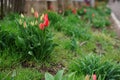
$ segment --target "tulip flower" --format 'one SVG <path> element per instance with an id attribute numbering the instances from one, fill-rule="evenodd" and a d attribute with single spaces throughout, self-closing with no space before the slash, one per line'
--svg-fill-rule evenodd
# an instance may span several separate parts
<path id="1" fill-rule="evenodd" d="M 24 16 L 25 15 L 21 14 L 21 18 L 24 18 Z"/>
<path id="2" fill-rule="evenodd" d="M 92 76 L 92 80 L 97 80 L 97 78 L 96 74 L 93 74 Z"/>
<path id="3" fill-rule="evenodd" d="M 33 27 L 35 25 L 34 21 L 31 21 L 30 23 Z"/>
<path id="4" fill-rule="evenodd" d="M 85 78 L 85 80 L 90 80 L 90 76 L 88 75 L 86 75 Z"/>
<path id="5" fill-rule="evenodd" d="M 37 18 L 39 17 L 39 15 L 37 11 L 34 12 L 34 17 Z"/>
<path id="6" fill-rule="evenodd" d="M 47 27 L 49 24 L 49 20 L 45 20 L 43 24 L 45 24 L 43 25 Z"/>
<path id="7" fill-rule="evenodd" d="M 44 20 L 48 20 L 48 14 L 45 14 L 44 16 Z"/>
<path id="8" fill-rule="evenodd" d="M 49 25 L 49 21 L 48 16 L 46 13 L 44 16 L 44 23 L 43 24 L 47 27 Z"/>
<path id="9" fill-rule="evenodd" d="M 40 29 L 43 30 L 44 30 L 44 24 L 42 23 L 40 23 L 39 26 Z"/>
<path id="10" fill-rule="evenodd" d="M 43 29 L 49 25 L 49 21 L 48 16 L 46 13 L 43 18 L 44 22 L 39 24 L 39 28 L 42 30 L 45 30 Z"/>
<path id="11" fill-rule="evenodd" d="M 31 8 L 31 13 L 34 14 L 34 8 Z"/>
<path id="12" fill-rule="evenodd" d="M 21 19 L 19 21 L 20 26 L 21 24 L 22 26 L 22 22 L 23 23 Z"/>
<path id="13" fill-rule="evenodd" d="M 78 13 L 77 12 L 76 9 L 73 9 L 72 12 L 74 14 Z"/>
<path id="14" fill-rule="evenodd" d="M 42 17 L 41 15 L 40 20 L 43 20 L 44 16 L 44 14 L 42 14 Z"/>
<path id="15" fill-rule="evenodd" d="M 27 26 L 26 22 L 23 23 L 24 28 L 28 27 Z"/>

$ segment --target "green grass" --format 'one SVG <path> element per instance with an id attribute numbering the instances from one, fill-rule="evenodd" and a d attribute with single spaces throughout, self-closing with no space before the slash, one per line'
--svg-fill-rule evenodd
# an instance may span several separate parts
<path id="1" fill-rule="evenodd" d="M 0 79 L 3 80 L 41 80 L 42 78 L 42 74 L 38 71 L 36 69 L 24 68 L 18 67 L 20 68 L 9 70 L 7 70 L 0 72 Z"/>

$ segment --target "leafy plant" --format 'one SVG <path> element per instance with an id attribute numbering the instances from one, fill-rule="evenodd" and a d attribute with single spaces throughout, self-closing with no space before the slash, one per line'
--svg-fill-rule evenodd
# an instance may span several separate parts
<path id="1" fill-rule="evenodd" d="M 60 71 L 59 70 L 55 76 L 50 75 L 52 74 L 46 73 L 45 74 L 45 80 L 62 80 L 63 78 L 63 72 L 65 71 L 61 70 Z"/>
<path id="2" fill-rule="evenodd" d="M 8 48 L 15 47 L 14 43 L 15 45 L 15 36 L 16 38 L 15 34 L 7 32 L 8 31 L 4 31 L 0 30 L 0 49 L 3 50 L 4 50 Z M 14 46 L 13 47 L 13 45 L 14 45 Z"/>
<path id="3" fill-rule="evenodd" d="M 49 73 L 45 73 L 45 80 L 80 80 L 81 78 L 81 80 L 85 78 L 82 76 L 77 77 L 75 76 L 75 72 L 64 75 L 63 76 L 64 70 L 61 70 L 57 72 L 55 76 L 54 76 Z"/>
<path id="4" fill-rule="evenodd" d="M 47 28 L 49 22 L 45 22 L 44 20 L 44 22 L 39 24 L 39 26 L 35 25 L 31 25 L 31 23 L 28 23 L 32 21 L 26 21 L 26 25 L 22 24 L 24 25 L 19 25 L 19 35 L 17 37 L 15 42 L 17 51 L 21 51 L 22 52 L 24 56 L 29 56 L 27 57 L 31 56 L 35 58 L 36 59 L 43 60 L 47 60 L 50 56 L 52 54 L 50 54 L 53 50 L 55 46 L 54 42 L 53 44 L 53 38 L 52 40 L 53 35 L 51 33 Z M 45 19 L 48 18 L 47 15 L 43 18 Z M 43 24 L 46 23 L 45 25 Z"/>
<path id="5" fill-rule="evenodd" d="M 64 16 L 68 16 L 72 14 L 72 10 L 70 9 L 66 10 L 65 9 Z"/>
<path id="6" fill-rule="evenodd" d="M 110 61 L 104 61 L 100 59 L 102 58 L 95 55 L 91 55 L 90 53 L 90 55 L 82 57 L 81 59 L 78 59 L 73 62 L 74 63 L 70 65 L 70 69 L 68 69 L 72 72 L 76 72 L 77 75 L 83 74 L 86 75 L 88 74 L 91 75 L 95 73 L 97 76 L 97 78 L 100 77 L 104 80 L 108 80 L 112 79 L 119 80 L 120 78 L 120 74 L 119 76 L 120 72 L 120 64 L 118 64 L 109 60 Z"/>
<path id="7" fill-rule="evenodd" d="M 99 28 L 105 27 L 110 25 L 110 21 L 109 20 L 105 18 L 100 16 L 101 17 L 96 17 L 92 19 L 93 26 Z"/>
<path id="8" fill-rule="evenodd" d="M 77 11 L 78 15 L 82 16 L 86 14 L 87 12 L 87 8 L 83 8 L 85 7 L 82 8 L 78 10 Z"/>
<path id="9" fill-rule="evenodd" d="M 59 22 L 62 18 L 63 17 L 55 12 L 51 12 L 53 11 L 49 12 L 48 11 L 48 16 L 51 21 L 51 26 L 53 23 L 53 25 Z"/>
<path id="10" fill-rule="evenodd" d="M 12 22 L 15 24 L 7 25 L 2 24 L 0 32 L 0 49 L 2 49 L 2 50 L 10 48 L 10 51 L 12 51 L 12 48 L 15 52 L 16 53 L 21 53 L 23 54 L 23 58 L 29 57 L 28 58 L 29 60 L 32 56 L 33 57 L 36 59 L 43 60 L 47 60 L 50 56 L 52 54 L 50 54 L 53 50 L 55 46 L 54 42 L 53 44 L 53 38 L 52 40 L 53 36 L 51 32 L 50 32 L 47 26 L 49 25 L 49 21 L 48 16 L 47 14 L 44 15 L 41 20 L 40 20 L 38 13 L 36 12 L 35 16 L 37 17 L 30 17 L 28 18 L 23 15 L 22 16 L 21 18 L 18 18 L 15 20 L 19 22 L 15 23 L 17 22 Z M 14 26 L 11 26 L 12 25 Z"/>

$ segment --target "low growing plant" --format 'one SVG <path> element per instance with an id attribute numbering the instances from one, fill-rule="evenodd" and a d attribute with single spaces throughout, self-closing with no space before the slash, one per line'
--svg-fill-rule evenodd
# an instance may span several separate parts
<path id="1" fill-rule="evenodd" d="M 75 77 L 77 76 L 75 76 L 75 72 L 68 74 L 64 75 L 63 72 L 64 74 L 64 70 L 59 70 L 56 74 L 55 76 L 54 76 L 49 73 L 45 73 L 45 80 L 84 80 L 84 76 Z"/>
<path id="2" fill-rule="evenodd" d="M 78 75 L 82 74 L 87 75 L 88 74 L 89 75 L 96 74 L 98 79 L 99 78 L 101 79 L 99 80 L 103 79 L 101 80 L 111 80 L 111 79 L 115 80 L 119 80 L 120 78 L 120 74 L 119 76 L 120 72 L 120 64 L 114 62 L 109 60 L 110 61 L 103 61 L 101 58 L 101 57 L 94 55 L 90 55 L 92 54 L 85 56 L 80 59 L 75 60 L 73 63 L 72 65 L 71 63 L 69 70 L 72 72 L 76 72 L 76 75 Z"/>

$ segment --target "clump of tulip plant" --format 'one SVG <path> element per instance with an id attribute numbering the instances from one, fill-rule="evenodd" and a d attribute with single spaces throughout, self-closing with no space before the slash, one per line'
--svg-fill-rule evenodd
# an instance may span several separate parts
<path id="1" fill-rule="evenodd" d="M 16 39 L 15 43 L 17 51 L 22 53 L 25 58 L 26 56 L 30 59 L 32 57 L 36 59 L 37 60 L 46 60 L 50 57 L 51 53 L 53 50 L 55 46 L 55 44 L 53 42 L 53 34 L 52 36 L 50 29 L 49 31 L 49 26 L 50 22 L 48 16 L 48 14 L 43 14 L 40 16 L 38 12 L 33 10 L 32 8 L 31 12 L 32 10 L 33 16 L 31 17 L 23 17 L 23 15 L 19 21 L 19 32 L 18 32 L 19 34 Z"/>

